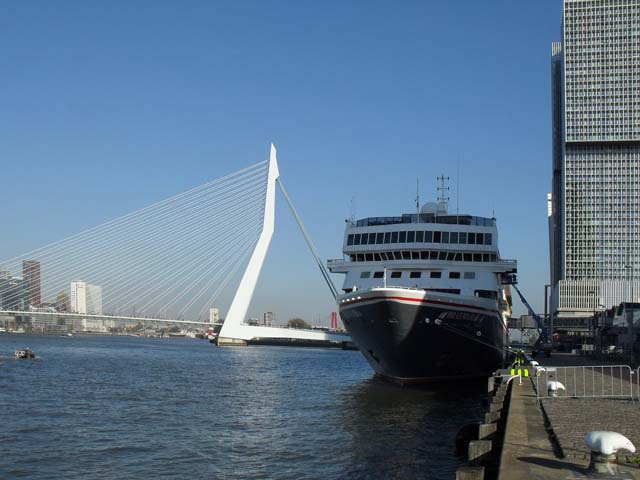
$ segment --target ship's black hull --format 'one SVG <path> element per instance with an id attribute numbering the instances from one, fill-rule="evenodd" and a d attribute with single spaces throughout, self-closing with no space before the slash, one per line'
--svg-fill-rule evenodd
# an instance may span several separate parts
<path id="1" fill-rule="evenodd" d="M 444 380 L 465 377 L 488 376 L 503 363 L 506 338 L 505 328 L 497 312 L 491 312 L 486 309 L 460 308 L 450 305 L 442 306 L 424 301 L 406 302 L 383 298 L 375 301 L 362 300 L 361 304 L 344 306 L 340 311 L 341 317 L 352 338 L 378 375 L 402 384 Z"/>

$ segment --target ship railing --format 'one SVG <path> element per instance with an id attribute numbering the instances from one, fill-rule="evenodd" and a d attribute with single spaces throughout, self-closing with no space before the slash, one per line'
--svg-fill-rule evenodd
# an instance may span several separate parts
<path id="1" fill-rule="evenodd" d="M 552 398 L 623 398 L 633 400 L 640 390 L 637 378 L 639 374 L 627 365 L 591 365 L 587 366 L 543 366 L 535 368 L 535 387 L 538 400 Z"/>

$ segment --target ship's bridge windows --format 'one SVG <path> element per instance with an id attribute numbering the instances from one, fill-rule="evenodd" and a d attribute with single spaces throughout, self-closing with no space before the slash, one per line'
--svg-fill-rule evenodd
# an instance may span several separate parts
<path id="1" fill-rule="evenodd" d="M 396 251 L 361 253 L 348 254 L 348 258 L 353 262 L 375 261 L 378 262 L 382 261 L 417 260 L 434 260 L 456 262 L 462 261 L 467 262 L 494 262 L 498 260 L 496 253 L 464 252 L 437 250 L 414 250 L 410 251 Z"/>
<path id="2" fill-rule="evenodd" d="M 391 235 L 391 243 L 398 243 L 398 232 L 392 232 Z"/>
<path id="3" fill-rule="evenodd" d="M 415 234 L 415 239 L 416 243 L 420 243 L 424 242 L 424 231 L 416 231 Z"/>
<path id="4" fill-rule="evenodd" d="M 375 233 L 370 233 L 369 236 L 369 244 L 371 245 L 376 243 L 376 238 L 377 234 Z"/>
<path id="5" fill-rule="evenodd" d="M 449 278 L 452 279 L 460 279 L 460 272 L 449 272 Z"/>
<path id="6" fill-rule="evenodd" d="M 401 232 L 399 232 L 399 243 L 406 243 L 407 236 L 407 232 L 403 231 Z"/>
<path id="7" fill-rule="evenodd" d="M 425 236 L 425 243 L 433 243 L 433 232 L 431 231 L 426 231 L 424 232 Z"/>
<path id="8" fill-rule="evenodd" d="M 441 243 L 441 232 L 437 231 L 433 232 L 433 243 Z"/>
<path id="9" fill-rule="evenodd" d="M 383 244 L 384 242 L 384 233 L 382 232 L 378 232 L 376 235 L 376 244 Z"/>
<path id="10" fill-rule="evenodd" d="M 438 271 L 433 271 L 431 272 L 430 273 L 430 278 L 441 278 L 442 274 L 442 272 Z"/>
<path id="11" fill-rule="evenodd" d="M 421 278 L 422 274 L 422 272 L 417 271 L 413 271 L 411 272 L 410 273 L 410 278 L 416 279 L 417 278 Z"/>
<path id="12" fill-rule="evenodd" d="M 370 273 L 372 272 L 364 271 L 360 273 L 360 277 L 361 279 L 365 279 L 370 278 Z"/>
<path id="13" fill-rule="evenodd" d="M 469 244 L 471 245 L 476 243 L 476 237 L 475 233 L 471 232 L 468 232 L 467 237 L 467 244 Z"/>
<path id="14" fill-rule="evenodd" d="M 354 237 L 354 245 L 360 245 L 361 243 L 361 234 L 355 234 Z"/>
<path id="15" fill-rule="evenodd" d="M 401 278 L 402 274 L 402 272 L 398 271 L 394 271 L 392 272 L 391 273 L 391 278 Z"/>
<path id="16" fill-rule="evenodd" d="M 407 243 L 414 243 L 415 241 L 415 231 L 408 231 L 407 234 Z"/>
<path id="17" fill-rule="evenodd" d="M 485 233 L 484 236 L 484 244 L 487 245 L 492 245 L 492 234 L 490 233 Z"/>
<path id="18" fill-rule="evenodd" d="M 447 231 L 443 232 L 442 233 L 442 243 L 444 243 L 448 244 L 449 242 L 449 236 L 450 232 L 445 232 Z"/>
<path id="19" fill-rule="evenodd" d="M 467 233 L 465 232 L 459 232 L 459 244 L 467 244 Z"/>
<path id="20" fill-rule="evenodd" d="M 450 235 L 450 243 L 455 244 L 459 243 L 458 242 L 458 232 L 451 232 Z"/>
<path id="21" fill-rule="evenodd" d="M 384 243 L 387 244 L 391 243 L 391 237 L 392 233 L 390 232 L 385 232 L 384 235 Z"/>
<path id="22" fill-rule="evenodd" d="M 352 247 L 354 239 L 354 234 L 349 234 L 347 240 L 347 245 Z"/>
<path id="23" fill-rule="evenodd" d="M 384 272 L 382 271 L 376 271 L 378 272 L 374 272 L 373 278 L 383 278 L 384 276 Z"/>
<path id="24" fill-rule="evenodd" d="M 464 272 L 464 279 L 475 279 L 476 277 L 476 273 L 474 272 Z"/>

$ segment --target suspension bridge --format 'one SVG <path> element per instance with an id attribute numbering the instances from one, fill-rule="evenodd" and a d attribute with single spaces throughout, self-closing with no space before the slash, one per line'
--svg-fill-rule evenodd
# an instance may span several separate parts
<path id="1" fill-rule="evenodd" d="M 350 338 L 342 332 L 249 325 L 246 316 L 275 228 L 275 201 L 277 184 L 292 212 L 333 297 L 337 297 L 337 292 L 279 177 L 276 148 L 271 144 L 269 160 L 260 162 L 182 193 L 64 239 L 0 262 L 0 317 L 79 322 L 83 330 L 93 322 L 144 323 L 203 326 L 219 325 L 218 345 L 244 345 L 255 339 L 295 339 L 346 342 Z M 210 311 L 224 295 L 233 298 L 222 324 L 212 317 Z"/>

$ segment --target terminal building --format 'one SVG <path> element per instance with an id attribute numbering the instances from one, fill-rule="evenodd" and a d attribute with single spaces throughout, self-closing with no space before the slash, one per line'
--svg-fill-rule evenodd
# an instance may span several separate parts
<path id="1" fill-rule="evenodd" d="M 640 5 L 639 0 L 563 0 L 562 41 L 553 43 L 551 61 L 552 103 L 552 191 L 548 197 L 548 211 L 550 246 L 551 313 L 556 327 L 587 333 L 590 319 L 595 314 L 623 303 L 640 301 L 640 110 L 638 103 L 640 87 Z"/>

